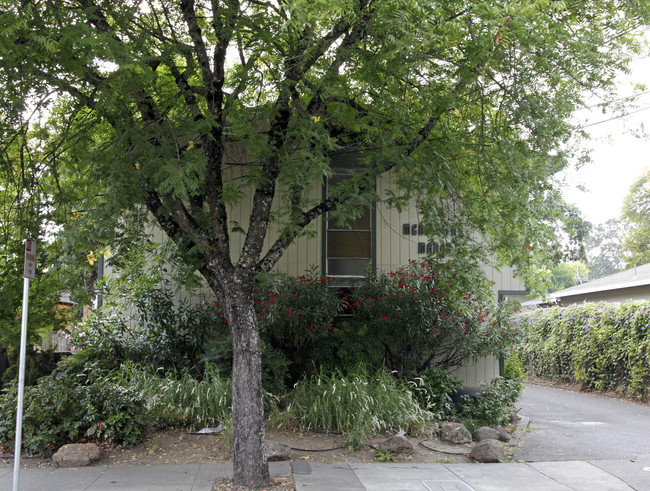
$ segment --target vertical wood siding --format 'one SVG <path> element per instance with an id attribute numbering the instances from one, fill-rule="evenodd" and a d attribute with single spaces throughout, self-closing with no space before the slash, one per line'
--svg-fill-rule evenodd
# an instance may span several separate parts
<path id="1" fill-rule="evenodd" d="M 417 224 L 421 221 L 417 208 L 413 205 L 400 212 L 381 202 L 376 205 L 376 267 L 378 271 L 391 271 L 425 256 L 418 251 L 418 242 L 428 243 L 428 239 L 424 236 L 403 233 L 403 226 Z M 292 275 L 300 275 L 312 267 L 321 268 L 323 251 L 321 235 L 324 221 L 320 219 L 310 226 L 316 233 L 313 238 L 301 237 L 291 245 L 275 267 L 276 271 Z M 487 357 L 459 368 L 454 372 L 466 386 L 477 387 L 499 375 L 499 361 L 494 357 Z M 524 287 L 520 280 L 513 278 L 513 269 L 505 267 L 499 270 L 489 266 L 483 268 L 489 280 L 494 282 L 495 299 L 499 290 L 523 290 Z M 228 209 L 230 221 L 239 225 L 245 231 L 248 225 L 248 217 L 252 208 L 252 192 L 247 192 L 239 205 Z M 377 185 L 378 196 L 387 197 L 387 191 L 395 188 L 394 177 L 389 173 L 378 180 Z M 236 262 L 245 236 L 240 232 L 231 231 L 231 259 Z M 187 301 L 195 303 L 213 295 L 207 288 L 204 293 L 190 294 L 181 290 L 177 294 L 177 301 Z M 166 234 L 158 228 L 154 227 L 150 231 L 150 236 L 155 242 L 162 243 L 167 240 Z M 226 179 L 236 179 L 241 176 L 242 167 L 232 166 L 227 172 Z M 266 239 L 264 251 L 265 253 L 279 234 L 271 229 Z M 314 186 L 313 198 L 321 198 L 322 186 Z M 279 210 L 279 201 L 276 196 L 274 210 Z M 110 276 L 111 270 L 108 265 L 105 273 Z"/>

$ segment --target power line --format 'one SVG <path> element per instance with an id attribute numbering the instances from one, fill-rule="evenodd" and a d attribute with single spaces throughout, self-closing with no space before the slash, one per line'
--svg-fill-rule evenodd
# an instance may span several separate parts
<path id="1" fill-rule="evenodd" d="M 621 119 L 630 115 L 638 113 L 650 109 L 650 106 L 647 106 L 647 107 L 632 111 L 616 116 L 603 120 L 585 125 L 580 127 L 582 129 L 601 124 L 611 121 L 619 119 Z"/>
<path id="2" fill-rule="evenodd" d="M 647 91 L 622 97 L 615 99 L 602 102 L 583 107 L 582 109 L 590 109 L 598 107 L 607 106 L 607 105 L 623 101 L 632 100 L 636 99 L 644 95 L 650 94 L 650 91 Z"/>

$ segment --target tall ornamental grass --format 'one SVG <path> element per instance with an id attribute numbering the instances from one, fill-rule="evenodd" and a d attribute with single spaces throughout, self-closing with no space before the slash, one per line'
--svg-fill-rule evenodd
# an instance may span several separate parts
<path id="1" fill-rule="evenodd" d="M 184 426 L 197 428 L 206 427 L 212 427 L 222 424 L 227 425 L 231 418 L 231 379 L 220 377 L 217 371 L 208 367 L 204 373 L 203 378 L 199 379 L 186 372 L 180 373 L 170 372 L 164 377 L 158 376 L 153 370 L 130 363 L 125 363 L 120 370 L 120 375 L 123 383 L 131 386 L 145 399 L 147 407 L 155 418 L 158 426 Z"/>
<path id="2" fill-rule="evenodd" d="M 331 432 L 339 432 L 348 434 L 350 445 L 359 446 L 366 437 L 385 431 L 404 431 L 417 432 L 423 429 L 434 417 L 431 413 L 421 408 L 412 395 L 406 382 L 394 379 L 388 372 L 380 370 L 370 377 L 362 366 L 346 374 L 338 370 L 327 372 L 322 370 L 300 380 L 288 395 L 286 409 L 273 418 L 277 426 L 292 426 L 300 429 Z"/>

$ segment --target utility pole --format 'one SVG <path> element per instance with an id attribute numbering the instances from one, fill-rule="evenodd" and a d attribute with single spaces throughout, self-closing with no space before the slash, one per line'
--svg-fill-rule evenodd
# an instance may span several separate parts
<path id="1" fill-rule="evenodd" d="M 36 241 L 33 239 L 27 239 L 25 243 L 24 277 L 21 334 L 19 361 L 18 397 L 17 402 L 16 429 L 14 457 L 13 491 L 18 491 L 19 487 L 21 455 L 22 449 L 22 428 L 24 393 L 27 334 L 27 327 L 29 300 L 29 287 L 30 279 L 35 279 L 36 261 Z"/>

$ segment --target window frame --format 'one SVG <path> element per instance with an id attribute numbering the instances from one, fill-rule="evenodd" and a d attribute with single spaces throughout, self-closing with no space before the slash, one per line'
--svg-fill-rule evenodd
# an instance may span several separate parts
<path id="1" fill-rule="evenodd" d="M 322 231 L 322 259 L 321 270 L 324 275 L 331 278 L 330 285 L 337 287 L 343 287 L 360 286 L 366 284 L 367 280 L 367 271 L 360 275 L 343 275 L 330 272 L 328 252 L 328 218 L 329 214 L 324 214 L 321 221 Z M 370 248 L 369 267 L 376 267 L 377 245 L 377 214 L 376 203 L 374 202 L 369 205 Z M 335 175 L 349 174 L 361 168 L 356 162 L 356 157 L 350 159 L 332 159 L 332 164 L 331 169 Z M 328 197 L 329 182 L 329 178 L 323 178 L 323 196 Z M 349 229 L 333 229 L 333 231 L 345 231 Z M 352 232 L 359 229 L 350 229 Z"/>

